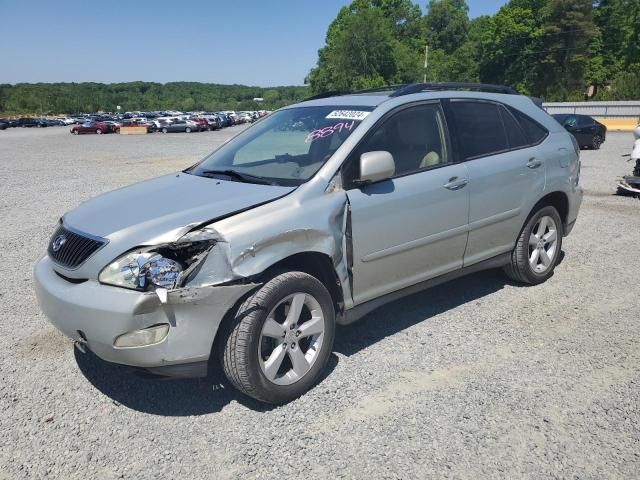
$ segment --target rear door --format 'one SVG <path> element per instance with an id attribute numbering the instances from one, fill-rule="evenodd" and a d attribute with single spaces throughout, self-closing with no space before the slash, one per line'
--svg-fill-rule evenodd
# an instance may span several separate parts
<path id="1" fill-rule="evenodd" d="M 345 183 L 350 204 L 353 253 L 353 293 L 355 305 L 360 303 L 460 268 L 467 239 L 467 225 L 469 205 L 467 165 L 453 163 L 444 113 L 439 103 L 431 102 L 403 108 L 387 117 L 353 153 L 345 165 Z M 358 177 L 359 158 L 362 153 L 381 150 L 388 151 L 394 156 L 396 171 L 394 178 L 364 186 L 350 185 L 350 180 Z"/>
<path id="2" fill-rule="evenodd" d="M 464 258 L 464 267 L 511 250 L 531 203 L 543 193 L 545 182 L 545 153 L 538 148 L 531 145 L 525 133 L 509 109 L 499 103 L 480 100 L 459 99 L 449 101 L 447 110 L 454 124 L 459 152 L 469 171 L 469 192 L 470 198 L 469 221 L 469 236 Z"/>

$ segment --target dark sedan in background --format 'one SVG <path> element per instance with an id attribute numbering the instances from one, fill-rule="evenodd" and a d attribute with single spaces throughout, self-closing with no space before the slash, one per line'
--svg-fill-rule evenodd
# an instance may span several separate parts
<path id="1" fill-rule="evenodd" d="M 580 148 L 586 148 L 599 149 L 601 145 L 605 142 L 607 129 L 606 126 L 587 115 L 573 114 L 553 114 L 553 116 L 562 126 L 576 138 Z"/>
<path id="2" fill-rule="evenodd" d="M 39 118 L 31 118 L 26 117 L 20 118 L 17 122 L 17 126 L 25 128 L 38 127 L 48 127 L 49 123 Z"/>

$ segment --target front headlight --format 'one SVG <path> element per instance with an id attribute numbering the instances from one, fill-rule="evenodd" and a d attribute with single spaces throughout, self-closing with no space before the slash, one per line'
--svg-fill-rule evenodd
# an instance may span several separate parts
<path id="1" fill-rule="evenodd" d="M 99 281 L 105 284 L 143 291 L 152 290 L 156 288 L 172 289 L 181 286 L 206 256 L 208 252 L 216 241 L 205 240 L 182 243 L 169 244 L 153 247 L 144 247 L 138 248 L 124 254 L 105 267 L 99 275 Z"/>

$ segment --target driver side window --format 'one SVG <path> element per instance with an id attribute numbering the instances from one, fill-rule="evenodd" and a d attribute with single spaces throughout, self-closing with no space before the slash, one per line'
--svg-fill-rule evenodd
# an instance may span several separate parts
<path id="1" fill-rule="evenodd" d="M 395 176 L 401 176 L 417 172 L 449 163 L 450 159 L 445 127 L 444 114 L 439 104 L 434 103 L 410 107 L 393 114 L 377 127 L 372 132 L 355 151 L 345 170 L 345 179 L 350 180 L 359 178 L 359 158 L 364 153 L 374 151 L 387 151 L 392 154 L 395 164 Z"/>

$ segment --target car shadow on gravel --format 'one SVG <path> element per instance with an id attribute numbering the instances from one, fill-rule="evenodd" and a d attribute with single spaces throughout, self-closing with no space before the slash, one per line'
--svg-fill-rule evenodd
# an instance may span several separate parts
<path id="1" fill-rule="evenodd" d="M 221 370 L 215 368 L 206 378 L 196 379 L 172 379 L 142 373 L 132 368 L 103 361 L 92 352 L 83 353 L 74 348 L 75 358 L 81 372 L 92 385 L 112 400 L 114 404 L 145 413 L 164 416 L 186 416 L 203 415 L 218 412 L 234 400 L 251 410 L 265 412 L 277 407 L 262 403 L 241 394 L 229 384 Z M 333 353 L 320 381 L 324 380 L 338 364 L 338 357 Z"/>
<path id="2" fill-rule="evenodd" d="M 203 415 L 217 412 L 234 400 L 251 410 L 265 412 L 276 407 L 256 401 L 237 392 L 228 382 L 219 368 L 214 368 L 205 379 L 167 379 L 140 372 L 129 367 L 105 362 L 90 352 L 84 354 L 75 349 L 75 358 L 82 373 L 92 385 L 119 405 L 138 411 L 163 416 L 184 416 Z M 478 299 L 502 289 L 506 285 L 523 286 L 513 282 L 499 268 L 469 275 L 395 301 L 370 313 L 353 325 L 337 328 L 334 352 L 349 356 L 403 330 L 463 304 Z M 338 365 L 338 356 L 333 353 L 319 383 L 325 380 Z M 564 252 L 560 251 L 559 264 L 564 258 Z"/>
<path id="3" fill-rule="evenodd" d="M 336 336 L 334 351 L 349 356 L 354 354 L 384 339 L 421 322 L 428 321 L 434 316 L 445 312 L 468 302 L 473 301 L 500 290 L 506 285 L 521 287 L 526 287 L 511 281 L 501 269 L 492 269 L 465 276 L 395 301 L 384 306 L 370 313 L 353 325 L 339 327 Z M 563 259 L 564 255 L 561 250 L 559 262 Z"/>

